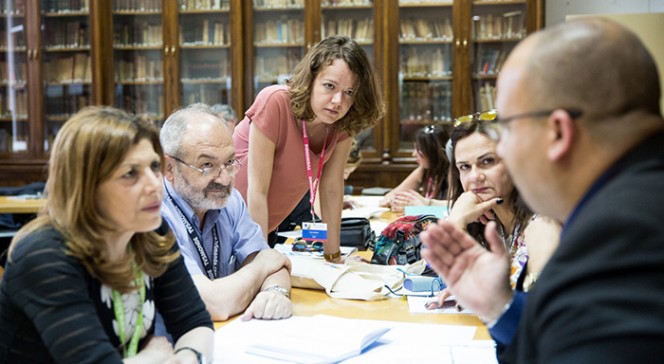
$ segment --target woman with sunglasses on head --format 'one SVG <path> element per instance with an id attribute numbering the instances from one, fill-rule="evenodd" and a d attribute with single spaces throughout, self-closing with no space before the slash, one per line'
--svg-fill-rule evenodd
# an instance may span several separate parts
<path id="1" fill-rule="evenodd" d="M 511 270 L 509 279 L 512 288 L 527 291 L 534 283 L 539 273 L 557 245 L 561 226 L 550 219 L 532 214 L 519 200 L 519 193 L 512 182 L 511 178 L 496 151 L 497 143 L 486 135 L 482 126 L 486 122 L 494 120 L 497 116 L 494 111 L 456 118 L 447 148 L 452 166 L 449 175 L 450 187 L 448 196 L 449 200 L 449 216 L 445 219 L 464 230 L 485 248 L 490 247 L 484 235 L 485 225 L 490 221 L 495 221 L 500 238 L 505 246 L 510 258 Z M 445 290 L 427 308 L 434 309 L 442 306 L 443 302 L 450 294 Z"/>
<path id="2" fill-rule="evenodd" d="M 418 164 L 417 168 L 398 186 L 388 193 L 380 202 L 380 206 L 390 207 L 392 211 L 401 212 L 405 206 L 443 205 L 448 191 L 448 183 L 447 176 L 450 165 L 444 148 L 449 138 L 450 125 L 429 125 L 419 130 L 416 134 L 415 146 L 412 154 Z"/>
<path id="3" fill-rule="evenodd" d="M 162 223 L 160 208 L 163 195 L 162 165 L 164 158 L 156 126 L 114 108 L 90 107 L 80 111 L 69 119 L 57 134 L 51 151 L 46 189 L 46 205 L 40 216 L 19 230 L 10 247 L 8 260 L 0 288 L 0 363 L 206 363 L 213 350 L 212 322 L 179 254 L 172 233 L 163 237 L 154 232 Z M 163 337 L 153 336 L 155 316 L 158 310 L 175 341 L 175 348 Z"/>

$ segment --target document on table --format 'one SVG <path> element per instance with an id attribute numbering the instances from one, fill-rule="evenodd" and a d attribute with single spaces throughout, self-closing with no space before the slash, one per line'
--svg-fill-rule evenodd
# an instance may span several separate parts
<path id="1" fill-rule="evenodd" d="M 496 363 L 493 341 L 480 341 L 472 340 L 476 330 L 473 326 L 426 324 L 341 318 L 321 315 L 308 318 L 296 316 L 286 320 L 252 320 L 244 323 L 238 319 L 217 330 L 215 334 L 215 348 L 214 363 L 293 363 L 292 359 L 287 361 L 251 354 L 252 348 L 264 344 L 272 345 L 278 340 L 292 334 L 297 336 L 290 339 L 301 348 L 311 346 L 319 355 L 325 351 L 321 347 L 328 344 L 335 348 L 335 353 L 340 353 L 344 338 L 356 327 L 371 328 L 391 328 L 357 355 L 346 359 L 341 363 L 394 362 L 406 363 L 415 362 L 419 363 L 492 364 Z M 361 343 L 360 339 L 354 339 L 354 343 Z M 309 323 L 316 326 L 306 328 Z M 292 329 L 299 330 L 293 334 Z"/>

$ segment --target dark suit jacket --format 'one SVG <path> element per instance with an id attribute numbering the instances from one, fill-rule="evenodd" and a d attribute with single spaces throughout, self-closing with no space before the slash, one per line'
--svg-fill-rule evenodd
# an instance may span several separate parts
<path id="1" fill-rule="evenodd" d="M 565 225 L 559 247 L 541 274 L 537 283 L 530 293 L 515 339 L 500 357 L 500 361 L 506 363 L 647 363 L 664 361 L 664 133 L 659 133 L 638 146 L 619 161 L 608 173 L 607 179 L 582 205 Z"/>

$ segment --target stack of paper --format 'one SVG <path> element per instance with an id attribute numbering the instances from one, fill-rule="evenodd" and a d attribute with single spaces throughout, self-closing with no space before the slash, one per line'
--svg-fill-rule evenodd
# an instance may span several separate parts
<path id="1" fill-rule="evenodd" d="M 338 361 L 345 363 L 411 363 L 462 364 L 497 364 L 493 341 L 480 341 L 472 340 L 477 328 L 470 326 L 427 324 L 351 319 L 328 316 L 296 317 L 285 320 L 270 321 L 254 320 L 243 322 L 238 319 L 218 329 L 215 335 L 215 347 L 214 364 L 228 363 L 239 364 L 244 363 L 267 364 L 302 362 L 303 363 L 315 362 L 328 363 Z M 293 346 L 298 351 L 309 348 L 315 355 L 299 354 L 292 356 L 259 356 L 251 353 L 264 344 L 273 347 L 278 339 L 280 349 Z M 386 328 L 391 328 L 376 339 L 371 336 L 371 332 L 378 332 Z M 355 330 L 359 330 L 358 335 L 351 338 Z M 273 352 L 271 347 L 266 352 Z M 366 345 L 374 339 L 373 344 Z"/>
<path id="2" fill-rule="evenodd" d="M 390 330 L 390 326 L 386 322 L 376 321 L 368 322 L 322 315 L 311 317 L 293 317 L 287 320 L 275 321 L 264 321 L 254 320 L 247 322 L 234 322 L 233 325 L 245 327 L 239 329 L 251 329 L 254 333 L 245 351 L 246 353 L 263 357 L 297 363 L 335 363 L 360 354 L 364 349 Z"/>

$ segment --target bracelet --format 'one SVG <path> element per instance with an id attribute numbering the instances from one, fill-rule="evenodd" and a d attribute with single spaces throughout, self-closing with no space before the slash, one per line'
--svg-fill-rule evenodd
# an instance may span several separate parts
<path id="1" fill-rule="evenodd" d="M 275 291 L 282 294 L 283 295 L 287 298 L 290 298 L 290 292 L 285 288 L 278 285 L 273 285 L 268 287 L 261 291 L 264 292 L 271 291 Z"/>
<path id="2" fill-rule="evenodd" d="M 340 250 L 336 252 L 331 254 L 324 253 L 324 259 L 329 262 L 332 262 L 341 257 L 341 252 Z"/>
<path id="3" fill-rule="evenodd" d="M 206 362 L 202 353 L 195 349 L 190 347 L 185 346 L 179 348 L 174 351 L 174 354 L 176 354 L 181 351 L 186 350 L 192 351 L 196 356 L 197 360 L 199 364 L 203 364 L 206 363 Z"/>

